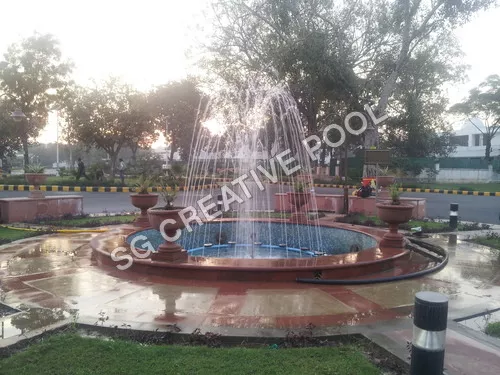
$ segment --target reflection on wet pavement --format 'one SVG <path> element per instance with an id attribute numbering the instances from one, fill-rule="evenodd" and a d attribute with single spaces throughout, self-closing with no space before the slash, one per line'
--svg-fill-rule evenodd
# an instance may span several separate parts
<path id="1" fill-rule="evenodd" d="M 450 261 L 447 267 L 438 273 L 423 278 L 391 283 L 356 286 L 313 285 L 289 283 L 196 281 L 129 273 L 97 266 L 92 259 L 92 253 L 88 243 L 95 234 L 63 235 L 59 234 L 0 247 L 0 300 L 25 312 L 1 318 L 4 337 L 9 337 L 68 318 L 77 313 L 80 321 L 93 322 L 99 321 L 99 317 L 106 316 L 102 324 L 131 324 L 138 328 L 153 329 L 176 323 L 185 332 L 198 327 L 208 329 L 215 327 L 250 328 L 285 328 L 302 327 L 310 323 L 322 327 L 326 326 L 366 324 L 408 316 L 411 310 L 415 293 L 421 290 L 434 290 L 450 296 L 450 313 L 456 317 L 462 314 L 500 307 L 500 265 L 498 254 L 485 247 L 469 243 L 457 238 L 456 243 L 447 236 L 434 236 L 427 240 L 449 250 Z"/>
<path id="2" fill-rule="evenodd" d="M 76 315 L 77 311 L 73 310 L 66 311 L 60 308 L 52 309 L 29 307 L 21 305 L 18 307 L 22 312 L 1 319 L 0 339 L 23 335 L 28 332 L 46 327 L 50 325 L 69 318 Z"/>
<path id="3" fill-rule="evenodd" d="M 240 314 L 246 316 L 297 316 L 333 315 L 350 312 L 357 312 L 354 308 L 348 306 L 324 292 L 318 289 L 292 290 L 286 290 L 266 289 L 264 290 L 248 290 L 246 299 Z"/>

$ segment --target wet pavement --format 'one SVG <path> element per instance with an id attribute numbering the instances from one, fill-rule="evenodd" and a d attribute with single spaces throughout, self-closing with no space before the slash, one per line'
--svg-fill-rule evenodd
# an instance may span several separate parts
<path id="1" fill-rule="evenodd" d="M 33 330 L 66 320 L 106 326 L 129 326 L 133 329 L 167 330 L 175 324 L 182 332 L 189 333 L 196 329 L 233 335 L 258 336 L 280 335 L 289 330 L 314 324 L 318 334 L 369 332 L 375 339 L 401 351 L 411 339 L 411 314 L 415 292 L 423 290 L 437 291 L 449 296 L 449 319 L 459 319 L 500 307 L 500 253 L 486 247 L 463 241 L 465 235 L 459 235 L 456 244 L 446 235 L 437 235 L 425 240 L 443 247 L 449 252 L 449 264 L 441 271 L 426 277 L 398 282 L 369 285 L 349 286 L 315 285 L 279 282 L 225 282 L 172 279 L 121 271 L 114 267 L 99 267 L 93 257 L 89 242 L 97 233 L 52 234 L 0 246 L 0 302 L 23 312 L 1 317 L 1 339 L 12 338 Z M 500 374 L 500 340 L 490 338 L 457 323 L 448 330 L 447 365 L 450 374 Z M 475 369 L 457 354 L 467 347 L 470 355 L 488 364 L 491 370 Z"/>

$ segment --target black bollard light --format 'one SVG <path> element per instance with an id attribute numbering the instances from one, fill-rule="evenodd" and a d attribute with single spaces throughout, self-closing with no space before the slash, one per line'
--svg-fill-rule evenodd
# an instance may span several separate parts
<path id="1" fill-rule="evenodd" d="M 442 375 L 444 367 L 445 343 L 447 323 L 448 307 L 448 297 L 442 294 L 434 292 L 425 291 L 416 293 L 415 298 L 413 335 L 410 370 L 410 375 Z"/>
<path id="2" fill-rule="evenodd" d="M 449 224 L 450 228 L 455 229 L 453 230 L 457 229 L 458 225 L 458 203 L 451 203 L 450 206 L 450 211 Z"/>

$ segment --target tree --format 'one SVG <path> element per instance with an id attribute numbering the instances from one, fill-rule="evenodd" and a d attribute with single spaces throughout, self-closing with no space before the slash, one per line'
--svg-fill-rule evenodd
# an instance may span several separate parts
<path id="1" fill-rule="evenodd" d="M 156 129 L 165 134 L 165 130 L 168 125 L 168 133 L 166 136 L 170 143 L 170 159 L 172 162 L 175 151 L 180 151 L 182 160 L 188 160 L 191 150 L 192 141 L 199 128 L 199 109 L 205 107 L 207 100 L 198 89 L 196 83 L 192 78 L 177 82 L 173 82 L 157 87 L 151 94 L 151 103 L 154 110 Z"/>
<path id="2" fill-rule="evenodd" d="M 450 108 L 450 112 L 464 115 L 483 135 L 483 143 L 485 146 L 485 158 L 489 163 L 491 160 L 491 142 L 500 128 L 500 75 L 490 75 L 477 87 L 471 90 L 468 97 L 464 102 L 458 103 Z M 484 130 L 476 125 L 472 118 L 480 118 L 485 127 Z"/>
<path id="3" fill-rule="evenodd" d="M 11 115 L 13 108 L 9 102 L 4 101 L 0 101 L 0 161 L 2 161 L 9 157 L 13 156 L 15 152 L 21 149 L 21 144 L 20 139 L 19 128 L 12 118 Z"/>
<path id="4" fill-rule="evenodd" d="M 282 1 L 266 0 L 245 1 L 241 0 L 218 0 L 214 6 L 215 22 L 213 27 L 215 31 L 210 44 L 205 47 L 208 56 L 205 61 L 210 73 L 215 73 L 227 84 L 252 91 L 252 85 L 256 81 L 280 85 L 286 84 L 294 99 L 300 112 L 305 134 L 321 136 L 322 129 L 339 119 L 336 123 L 343 124 L 343 117 L 348 113 L 346 109 L 362 111 L 364 106 L 360 99 L 363 80 L 356 71 L 355 61 L 360 58 L 355 53 L 353 38 L 349 38 L 350 23 L 345 21 L 346 17 L 352 17 L 345 7 L 341 7 L 329 0 L 286 0 Z M 268 151 L 274 146 L 276 135 L 271 121 L 262 139 Z M 339 153 L 340 149 L 334 150 L 324 142 L 318 163 L 324 166 L 327 153 Z M 357 141 L 351 137 L 349 141 L 354 145 Z"/>
<path id="5" fill-rule="evenodd" d="M 408 163 L 403 164 L 403 169 L 418 175 L 422 169 L 422 164 L 411 162 L 413 158 L 423 158 L 444 157 L 454 150 L 451 140 L 452 134 L 451 126 L 445 121 L 444 116 L 448 102 L 444 91 L 444 84 L 457 82 L 462 79 L 465 69 L 458 61 L 461 56 L 460 49 L 451 37 L 444 45 L 439 47 L 430 44 L 419 49 L 409 61 L 398 82 L 393 99 L 388 108 L 389 118 L 385 123 L 381 143 L 383 147 L 392 149 L 392 155 L 401 158 L 409 158 Z"/>
<path id="6" fill-rule="evenodd" d="M 132 152 L 132 159 L 135 164 L 136 161 L 136 156 L 138 148 L 149 149 L 153 143 L 157 140 L 158 135 L 155 129 L 154 109 L 148 99 L 148 95 L 137 92 L 131 94 L 127 97 L 128 103 L 128 110 L 121 115 L 121 120 L 124 124 L 128 124 L 128 133 L 129 135 L 127 143 Z"/>
<path id="7" fill-rule="evenodd" d="M 58 101 L 58 93 L 69 83 L 69 75 L 72 70 L 72 63 L 61 61 L 61 53 L 56 39 L 48 34 L 36 34 L 17 43 L 12 44 L 4 55 L 4 61 L 0 62 L 0 89 L 13 106 L 20 109 L 26 116 L 26 120 L 21 122 L 19 136 L 23 148 L 25 165 L 29 165 L 29 158 L 28 147 L 30 139 L 36 138 L 45 125 L 50 106 Z"/>
<path id="8" fill-rule="evenodd" d="M 128 85 L 115 78 L 111 78 L 102 85 L 89 88 L 75 88 L 73 95 L 74 101 L 71 107 L 67 108 L 69 118 L 68 121 L 70 132 L 76 141 L 83 143 L 87 148 L 94 147 L 104 150 L 109 156 L 111 163 L 111 175 L 114 176 L 116 163 L 118 155 L 123 146 L 130 143 L 131 138 L 138 135 L 152 137 L 150 125 L 152 121 L 151 115 L 142 107 L 135 105 L 139 102 L 144 104 L 143 99 L 136 101 L 143 96 Z"/>
<path id="9" fill-rule="evenodd" d="M 246 1 L 242 0 L 218 0 L 214 5 L 215 22 L 214 27 L 215 31 L 210 44 L 205 47 L 208 55 L 205 65 L 227 83 L 241 88 L 246 86 L 249 76 L 264 75 L 268 82 L 275 83 L 286 82 L 301 113 L 308 134 L 315 134 L 321 127 L 326 125 L 323 120 L 333 112 L 338 114 L 335 106 L 358 95 L 358 80 L 349 62 L 352 52 L 349 41 L 334 12 L 331 0 L 287 0 L 283 1 L 265 0 Z"/>
<path id="10" fill-rule="evenodd" d="M 299 108 L 308 134 L 315 134 L 348 109 L 360 111 L 367 102 L 376 103 L 375 110 L 376 117 L 380 117 L 387 111 L 389 100 L 395 93 L 411 59 L 430 46 L 443 46 L 444 38 L 457 26 L 467 21 L 474 13 L 491 5 L 494 0 L 466 0 L 460 1 L 438 0 L 432 2 L 417 0 L 372 0 L 349 2 L 335 2 L 327 0 L 285 0 L 281 1 L 265 0 L 219 0 L 214 3 L 215 20 L 212 39 L 206 48 L 205 68 L 214 73 L 225 83 L 243 87 L 248 76 L 263 75 L 271 82 L 287 82 Z M 378 125 L 372 123 L 364 135 L 364 147 L 378 145 L 379 135 Z"/>
<path id="11" fill-rule="evenodd" d="M 440 0 L 429 2 L 418 0 L 404 0 L 387 3 L 388 16 L 383 14 L 377 20 L 380 36 L 389 41 L 384 45 L 387 52 L 380 55 L 385 67 L 383 76 L 379 78 L 381 83 L 380 89 L 377 95 L 378 99 L 374 113 L 379 116 L 385 113 L 390 99 L 394 93 L 399 78 L 406 68 L 408 63 L 413 55 L 424 44 L 442 45 L 442 36 L 451 33 L 454 28 L 467 22 L 474 13 L 487 8 L 494 4 L 495 0 L 462 0 L 458 1 Z M 379 133 L 377 125 L 373 124 L 371 130 L 366 133 L 365 142 L 365 147 L 377 145 Z M 375 4 L 382 6 L 386 3 L 382 0 L 375 0 Z M 378 66 L 367 60 L 367 64 L 372 65 L 374 70 L 379 70 Z"/>

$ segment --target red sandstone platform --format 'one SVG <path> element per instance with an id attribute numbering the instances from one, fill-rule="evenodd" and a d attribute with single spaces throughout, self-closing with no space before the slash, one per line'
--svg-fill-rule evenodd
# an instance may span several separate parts
<path id="1" fill-rule="evenodd" d="M 319 327 L 342 325 L 367 324 L 382 320 L 388 320 L 407 316 L 411 309 L 407 302 L 378 303 L 364 289 L 339 286 L 298 284 L 293 282 L 269 282 L 261 281 L 247 282 L 190 280 L 120 270 L 115 267 L 100 267 L 95 261 L 92 250 L 87 242 L 96 235 L 64 235 L 58 234 L 23 241 L 15 244 L 0 247 L 0 264 L 1 290 L 5 295 L 4 303 L 17 307 L 21 306 L 44 307 L 44 319 L 39 319 L 33 311 L 34 326 L 42 320 L 47 321 L 47 314 L 63 316 L 62 312 L 78 309 L 79 321 L 95 323 L 102 314 L 109 317 L 105 325 L 129 324 L 135 329 L 161 329 L 170 324 L 177 324 L 185 333 L 196 329 L 233 328 L 237 329 L 260 328 L 285 328 L 303 327 L 311 323 Z M 20 333 L 14 324 L 5 326 L 6 337 Z M 397 274 L 406 261 L 400 260 L 393 271 Z"/>
<path id="2" fill-rule="evenodd" d="M 114 267 L 98 267 L 88 242 L 97 234 L 81 234 L 52 234 L 0 246 L 0 295 L 3 303 L 28 311 L 1 318 L 0 345 L 10 339 L 22 337 L 29 332 L 62 320 L 129 329 L 172 331 L 189 334 L 195 329 L 243 337 L 282 337 L 291 330 L 295 332 L 313 323 L 317 335 L 363 333 L 372 338 L 379 336 L 378 343 L 407 356 L 406 345 L 411 338 L 411 314 L 415 293 L 422 290 L 431 290 L 449 295 L 450 319 L 459 318 L 498 307 L 500 299 L 500 264 L 497 260 L 498 254 L 483 246 L 438 235 L 428 240 L 450 252 L 450 262 L 446 268 L 437 273 L 417 279 L 381 284 L 353 286 L 313 285 L 285 282 L 237 282 L 186 280 L 120 271 Z M 479 340 L 477 335 L 448 324 L 445 364 L 449 374 L 458 375 L 472 374 L 483 375 L 498 374 L 500 369 L 500 345 Z M 377 274 L 381 276 L 396 275 L 404 271 L 409 262 L 402 260 L 395 264 L 395 269 Z"/>
<path id="3" fill-rule="evenodd" d="M 65 215 L 78 215 L 83 214 L 83 197 L 76 195 L 64 195 L 59 196 L 49 196 L 42 198 L 32 198 L 28 197 L 12 198 L 0 198 L 0 218 L 3 223 L 34 221 L 37 217 L 44 217 L 59 218 Z"/>
<path id="4" fill-rule="evenodd" d="M 187 279 L 241 281 L 294 281 L 298 278 L 344 279 L 360 277 L 386 271 L 393 269 L 396 263 L 409 258 L 409 251 L 405 249 L 384 248 L 374 247 L 359 252 L 310 258 L 270 259 L 207 258 L 203 257 L 188 257 L 188 263 L 171 263 L 154 261 L 149 258 L 141 259 L 135 258 L 129 270 L 145 274 Z M 118 262 L 111 257 L 111 253 L 118 248 L 123 249 L 114 257 L 126 254 L 133 255 L 128 244 L 123 239 L 135 232 L 134 228 L 123 227 L 95 237 L 90 244 L 95 251 L 97 262 L 101 265 L 115 267 L 127 264 L 126 260 Z M 378 243 L 385 231 L 381 229 L 364 227 L 360 230 L 349 224 L 329 222 L 323 222 L 320 226 L 359 232 L 374 238 Z M 270 219 L 274 222 L 282 222 L 278 219 Z M 244 220 L 261 221 L 258 219 L 246 219 Z M 232 221 L 232 219 L 223 219 L 223 221 Z"/>
<path id="5" fill-rule="evenodd" d="M 344 196 L 337 194 L 313 194 L 314 198 L 309 203 L 305 205 L 305 209 L 309 211 L 323 211 L 341 213 L 344 211 Z M 376 216 L 377 212 L 376 203 L 378 202 L 376 197 L 362 198 L 350 195 L 349 198 L 349 212 L 358 212 L 370 216 Z M 426 198 L 401 197 L 401 201 L 414 205 L 412 216 L 413 219 L 422 219 L 426 217 Z M 275 211 L 280 212 L 292 212 L 292 207 L 290 204 L 286 193 L 277 193 L 275 196 Z"/>

